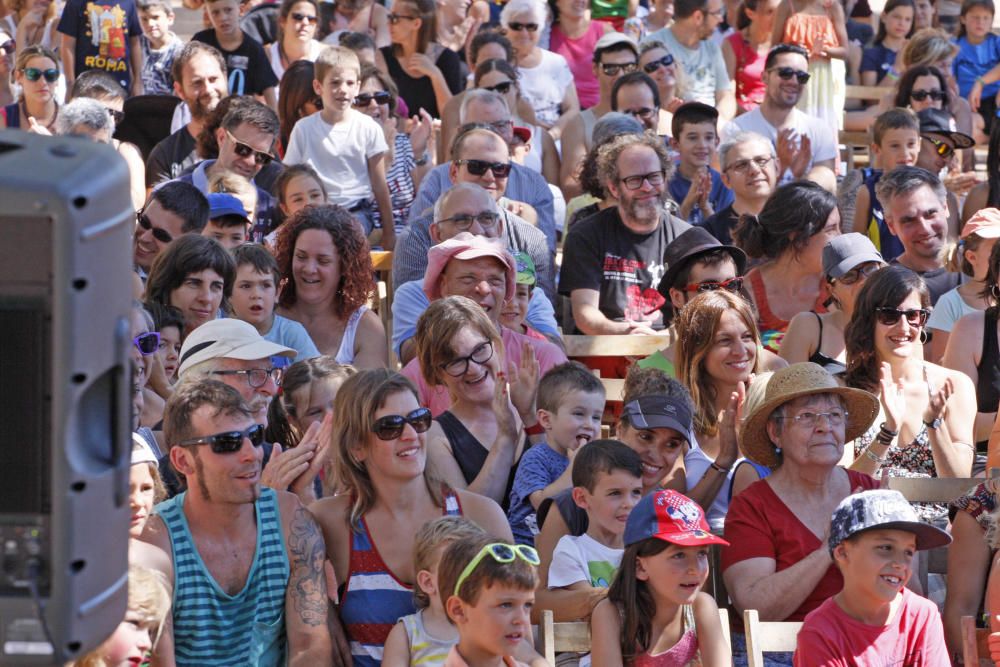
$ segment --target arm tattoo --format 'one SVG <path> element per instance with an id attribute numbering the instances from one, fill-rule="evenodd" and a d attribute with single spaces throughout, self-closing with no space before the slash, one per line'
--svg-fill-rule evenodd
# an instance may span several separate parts
<path id="1" fill-rule="evenodd" d="M 324 540 L 312 515 L 301 505 L 296 509 L 291 522 L 288 538 L 291 563 L 290 586 L 295 609 L 302 623 L 309 626 L 326 625 L 328 604 L 326 582 L 324 572 L 325 550 Z"/>

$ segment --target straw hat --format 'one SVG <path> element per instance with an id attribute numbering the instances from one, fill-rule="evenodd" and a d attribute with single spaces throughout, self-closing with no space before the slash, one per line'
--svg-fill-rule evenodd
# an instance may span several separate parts
<path id="1" fill-rule="evenodd" d="M 739 435 L 740 447 L 746 457 L 759 464 L 771 467 L 777 466 L 780 462 L 766 429 L 768 419 L 774 410 L 786 403 L 800 397 L 818 394 L 836 394 L 843 399 L 848 416 L 845 432 L 845 443 L 854 440 L 868 429 L 878 413 L 879 407 L 878 399 L 866 391 L 840 386 L 834 378 L 819 365 L 809 362 L 801 362 L 775 372 L 768 378 L 758 377 L 751 383 L 746 402 L 746 418 Z M 763 379 L 762 388 L 757 386 Z"/>

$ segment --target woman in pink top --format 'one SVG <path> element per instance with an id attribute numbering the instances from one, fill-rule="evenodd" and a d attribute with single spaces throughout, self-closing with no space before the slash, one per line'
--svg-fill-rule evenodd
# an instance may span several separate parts
<path id="1" fill-rule="evenodd" d="M 587 0 L 557 0 L 552 7 L 554 15 L 550 38 L 549 50 L 563 56 L 568 63 L 574 78 L 577 94 L 581 108 L 588 108 L 599 103 L 599 85 L 592 58 L 597 41 L 604 33 L 614 31 L 611 23 L 591 19 L 590 4 Z"/>
<path id="2" fill-rule="evenodd" d="M 756 109 L 764 99 L 765 85 L 762 80 L 765 59 L 772 45 L 772 31 L 776 13 L 780 0 L 745 0 L 737 29 L 722 42 L 722 52 L 730 79 L 736 82 L 736 99 L 741 113 Z"/>

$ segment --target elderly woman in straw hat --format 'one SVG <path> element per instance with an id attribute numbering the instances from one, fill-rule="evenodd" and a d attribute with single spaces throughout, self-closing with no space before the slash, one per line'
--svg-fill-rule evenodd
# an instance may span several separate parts
<path id="1" fill-rule="evenodd" d="M 738 609 L 756 609 L 765 621 L 798 621 L 843 587 L 841 575 L 833 565 L 825 539 L 832 512 L 843 498 L 855 491 L 878 487 L 878 482 L 870 476 L 839 467 L 845 445 L 866 430 L 878 412 L 878 400 L 868 392 L 840 386 L 822 367 L 805 361 L 774 372 L 767 384 L 761 399 L 753 405 L 740 432 L 740 447 L 750 461 L 774 469 L 766 478 L 752 484 L 732 500 L 725 525 L 725 536 L 732 546 L 723 550 L 722 567 L 727 589 Z"/>

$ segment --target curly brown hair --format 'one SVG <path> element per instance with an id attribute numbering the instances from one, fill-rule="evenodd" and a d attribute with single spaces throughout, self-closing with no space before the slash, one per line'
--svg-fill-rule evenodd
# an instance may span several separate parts
<path id="1" fill-rule="evenodd" d="M 370 299 L 374 294 L 376 287 L 369 246 L 360 226 L 346 210 L 336 204 L 305 208 L 294 215 L 277 232 L 276 256 L 283 284 L 278 304 L 287 308 L 293 306 L 297 299 L 295 283 L 292 273 L 293 256 L 298 237 L 306 230 L 317 229 L 329 233 L 336 249 L 340 264 L 340 280 L 336 293 L 340 298 L 333 301 L 333 312 L 339 318 L 347 318 Z"/>

